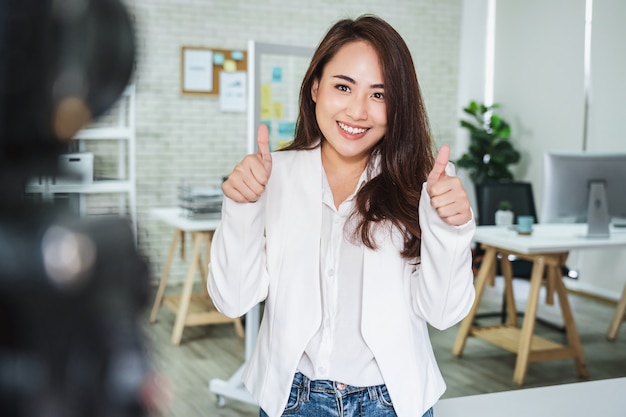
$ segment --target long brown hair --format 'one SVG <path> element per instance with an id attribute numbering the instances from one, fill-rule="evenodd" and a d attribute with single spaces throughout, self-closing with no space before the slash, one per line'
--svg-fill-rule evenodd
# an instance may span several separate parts
<path id="1" fill-rule="evenodd" d="M 357 193 L 355 214 L 358 215 L 356 234 L 367 247 L 376 248 L 373 236 L 373 226 L 389 221 L 403 233 L 404 245 L 401 255 L 407 258 L 419 257 L 421 233 L 418 216 L 418 205 L 423 184 L 426 180 L 434 162 L 429 124 L 411 55 L 405 42 L 393 27 L 380 18 L 370 15 L 364 15 L 354 20 L 350 19 L 341 20 L 332 26 L 315 51 L 300 90 L 300 104 L 294 140 L 285 150 L 295 150 L 312 149 L 319 146 L 323 137 L 315 116 L 315 106 L 311 91 L 314 82 L 321 79 L 324 67 L 343 45 L 357 41 L 365 41 L 374 47 L 378 54 L 383 74 L 387 117 L 387 132 L 373 149 L 371 156 L 380 156 L 380 173 L 365 184 Z"/>

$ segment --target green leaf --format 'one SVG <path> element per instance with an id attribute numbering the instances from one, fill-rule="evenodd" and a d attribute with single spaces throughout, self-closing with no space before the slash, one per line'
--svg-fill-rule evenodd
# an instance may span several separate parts
<path id="1" fill-rule="evenodd" d="M 460 126 L 470 131 L 470 143 L 467 152 L 456 162 L 459 167 L 468 169 L 470 178 L 476 183 L 492 180 L 514 179 L 509 169 L 510 165 L 516 163 L 520 160 L 520 153 L 513 146 L 510 140 L 511 132 L 510 125 L 499 115 L 492 111 L 500 106 L 496 103 L 488 106 L 472 100 L 463 110 L 469 118 L 460 120 Z"/>

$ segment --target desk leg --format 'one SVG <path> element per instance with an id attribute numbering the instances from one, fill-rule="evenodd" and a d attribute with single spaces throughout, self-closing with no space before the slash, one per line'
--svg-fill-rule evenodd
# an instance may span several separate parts
<path id="1" fill-rule="evenodd" d="M 172 336 L 172 343 L 175 345 L 179 345 L 181 340 L 183 331 L 192 294 L 195 275 L 197 266 L 199 261 L 202 242 L 207 232 L 192 232 L 193 242 L 193 250 L 192 257 L 189 262 L 189 266 L 182 293 L 180 299 L 179 309 L 176 316 L 175 324 Z"/>
<path id="2" fill-rule="evenodd" d="M 607 338 L 610 342 L 616 340 L 620 325 L 626 318 L 626 286 L 625 286 L 621 297 L 616 308 L 616 310 L 608 331 Z"/>
<path id="3" fill-rule="evenodd" d="M 492 247 L 487 247 L 475 284 L 476 293 L 474 302 L 470 311 L 461 324 L 453 349 L 453 355 L 457 356 L 461 356 L 465 346 L 466 341 L 469 336 L 472 329 L 474 319 L 476 315 L 484 290 L 485 286 L 490 278 L 495 266 L 496 256 L 496 249 Z"/>
<path id="4" fill-rule="evenodd" d="M 569 345 L 573 349 L 575 354 L 574 358 L 579 375 L 582 378 L 588 378 L 588 371 L 580 339 L 569 302 L 567 291 L 563 282 L 562 278 L 554 280 L 554 288 L 556 291 L 561 309 Z M 560 273 L 560 266 L 551 266 L 554 271 L 555 276 Z"/>
<path id="5" fill-rule="evenodd" d="M 171 264 L 176 252 L 176 248 L 184 232 L 182 230 L 176 229 L 170 245 L 169 252 L 166 262 L 163 269 L 156 296 L 152 309 L 150 317 L 150 321 L 151 323 L 155 322 L 159 310 L 162 304 L 167 283 L 169 276 Z"/>
<path id="6" fill-rule="evenodd" d="M 506 254 L 503 254 L 501 261 L 500 259 L 505 285 L 505 296 L 507 312 L 507 325 L 518 327 L 517 309 L 514 296 L 513 285 L 513 275 L 511 263 Z"/>
<path id="7" fill-rule="evenodd" d="M 514 382 L 520 385 L 524 383 L 525 376 L 528 368 L 529 358 L 534 330 L 539 298 L 545 267 L 545 260 L 543 256 L 535 258 L 532 270 L 530 282 L 530 289 L 523 321 L 520 337 L 516 363 L 514 374 Z"/>

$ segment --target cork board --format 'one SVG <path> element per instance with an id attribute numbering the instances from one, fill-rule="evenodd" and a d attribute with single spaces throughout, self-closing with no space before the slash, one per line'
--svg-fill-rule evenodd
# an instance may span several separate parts
<path id="1" fill-rule="evenodd" d="M 223 49 L 200 47 L 183 46 L 181 49 L 181 93 L 186 94 L 219 95 L 219 76 L 222 71 L 247 71 L 247 51 L 243 50 Z"/>

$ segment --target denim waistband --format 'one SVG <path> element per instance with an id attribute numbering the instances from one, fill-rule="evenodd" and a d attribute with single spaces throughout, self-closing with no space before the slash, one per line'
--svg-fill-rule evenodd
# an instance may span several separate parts
<path id="1" fill-rule="evenodd" d="M 305 396 L 305 401 L 308 400 L 308 392 L 323 392 L 331 394 L 339 393 L 343 397 L 356 393 L 360 393 L 364 391 L 368 392 L 370 400 L 377 400 L 379 393 L 379 391 L 384 385 L 364 387 L 360 387 L 344 384 L 337 381 L 325 380 L 310 380 L 307 376 L 297 371 L 293 380 L 293 384 L 301 388 Z"/>

